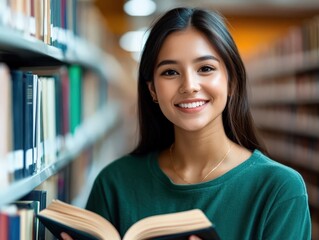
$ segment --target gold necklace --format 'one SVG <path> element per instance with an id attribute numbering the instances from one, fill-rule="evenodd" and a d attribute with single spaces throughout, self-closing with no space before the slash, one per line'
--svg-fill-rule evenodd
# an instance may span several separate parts
<path id="1" fill-rule="evenodd" d="M 230 143 L 227 151 L 224 155 L 222 159 L 218 162 L 218 164 L 211 169 L 201 180 L 200 183 L 201 183 L 213 172 L 221 165 L 226 158 L 230 152 L 232 148 L 231 144 Z M 173 170 L 176 175 L 182 180 L 186 183 L 189 184 L 195 184 L 193 183 L 188 182 L 190 181 L 185 180 L 185 178 L 180 175 L 177 171 L 174 164 L 174 160 L 172 151 L 174 146 L 174 144 L 172 144 L 169 150 L 170 156 L 170 160 L 172 167 Z"/>

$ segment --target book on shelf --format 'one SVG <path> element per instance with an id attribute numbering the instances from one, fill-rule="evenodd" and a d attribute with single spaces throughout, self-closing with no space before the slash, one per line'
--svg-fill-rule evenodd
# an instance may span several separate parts
<path id="1" fill-rule="evenodd" d="M 42 94 L 43 102 L 42 106 L 43 116 L 43 124 L 44 146 L 44 151 L 45 165 L 49 165 L 56 161 L 56 119 L 55 114 L 56 116 L 55 107 L 55 79 L 52 77 L 41 77 L 42 81 Z"/>
<path id="2" fill-rule="evenodd" d="M 39 213 L 40 209 L 40 202 L 35 200 L 23 200 L 19 201 L 16 201 L 12 204 L 16 205 L 19 210 L 20 219 L 22 228 L 21 229 L 21 239 L 23 239 L 24 238 L 22 236 L 26 237 L 24 239 L 30 239 L 37 240 L 39 239 L 38 235 L 39 231 L 39 221 L 35 216 Z"/>
<path id="3" fill-rule="evenodd" d="M 40 211 L 46 208 L 47 204 L 47 191 L 43 190 L 33 190 L 19 200 L 21 201 L 33 201 L 36 206 L 37 203 L 35 202 L 39 202 L 38 203 L 39 210 L 36 210 L 35 214 L 36 214 Z M 36 222 L 38 231 L 37 233 L 37 237 L 34 239 L 45 239 L 45 228 L 43 224 L 39 222 Z"/>
<path id="4" fill-rule="evenodd" d="M 23 72 L 18 70 L 11 70 L 12 86 L 12 93 L 13 125 L 13 145 L 14 155 L 13 159 L 14 177 L 15 180 L 22 179 L 24 176 L 24 164 L 25 166 L 24 157 L 24 91 L 23 76 Z"/>
<path id="5" fill-rule="evenodd" d="M 9 155 L 12 150 L 12 98 L 11 94 L 12 92 L 11 88 L 12 88 L 10 72 L 8 67 L 4 64 L 0 62 L 0 70 L 1 86 L 0 103 L 1 101 L 0 108 L 1 115 L 0 120 L 0 130 L 1 134 L 0 141 L 0 166 L 1 164 L 0 173 L 0 187 L 8 185 L 10 181 L 9 168 L 10 161 L 9 159 Z"/>
<path id="6" fill-rule="evenodd" d="M 30 200 L 28 201 L 18 201 L 14 202 L 10 205 L 2 206 L 0 210 L 0 240 L 38 240 L 38 232 L 39 220 L 35 217 L 39 210 L 39 202 Z"/>
<path id="7" fill-rule="evenodd" d="M 7 216 L 3 211 L 2 209 L 0 212 L 0 238 L 1 240 L 8 239 L 8 220 Z"/>
<path id="8" fill-rule="evenodd" d="M 18 214 L 18 210 L 16 206 L 12 204 L 6 206 L 2 206 L 0 210 L 0 219 L 1 223 L 0 228 L 0 233 L 1 239 L 19 240 L 20 239 L 21 221 L 20 215 Z"/>
<path id="9" fill-rule="evenodd" d="M 34 156 L 33 158 L 34 152 L 34 130 L 34 103 L 34 75 L 30 72 L 23 72 L 24 98 L 24 152 L 24 177 L 32 175 L 35 169 Z"/>
<path id="10" fill-rule="evenodd" d="M 35 216 L 39 211 L 39 202 L 37 201 L 17 201 L 13 203 L 13 204 L 17 206 L 17 214 L 19 215 L 20 219 L 20 239 L 23 240 L 29 240 L 34 239 L 34 240 L 38 239 L 37 237 L 38 229 L 38 225 L 39 221 L 38 220 Z"/>
<path id="11" fill-rule="evenodd" d="M 198 209 L 193 209 L 187 211 L 150 216 L 140 220 L 131 226 L 125 234 L 123 240 L 163 239 L 186 240 L 191 235 L 196 235 L 204 240 L 220 240 L 214 226 L 208 219 L 202 211 Z M 65 232 L 75 239 L 80 240 L 120 240 L 121 238 L 118 232 L 112 224 L 98 214 L 92 212 L 66 203 L 58 200 L 53 200 L 46 209 L 42 210 L 37 216 L 42 223 L 51 231 L 54 236 L 61 240 L 60 233 Z"/>
<path id="12" fill-rule="evenodd" d="M 76 65 L 72 65 L 68 68 L 69 72 L 69 79 L 70 83 L 69 87 L 70 93 L 69 92 L 70 106 L 69 110 L 70 112 L 69 118 L 70 124 L 70 132 L 75 135 L 76 129 L 81 123 L 82 117 L 82 101 L 81 97 L 82 87 L 82 68 Z"/>

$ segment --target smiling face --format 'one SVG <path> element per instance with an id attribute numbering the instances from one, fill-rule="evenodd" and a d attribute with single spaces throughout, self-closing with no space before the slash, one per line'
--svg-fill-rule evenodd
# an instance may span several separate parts
<path id="1" fill-rule="evenodd" d="M 228 90 L 227 72 L 223 62 L 211 44 L 205 36 L 194 28 L 190 27 L 185 30 L 172 33 L 167 37 L 162 46 L 155 65 L 154 74 L 154 86 L 150 81 L 148 84 L 152 97 L 157 99 L 160 107 L 163 113 L 176 127 L 189 131 L 197 131 L 208 127 L 214 129 L 219 129 L 223 127 L 222 118 L 222 113 L 226 105 Z"/>

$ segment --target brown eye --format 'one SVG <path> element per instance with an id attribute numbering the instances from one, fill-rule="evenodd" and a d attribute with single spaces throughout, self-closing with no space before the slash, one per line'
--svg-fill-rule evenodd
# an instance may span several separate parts
<path id="1" fill-rule="evenodd" d="M 165 76 L 169 76 L 178 75 L 178 73 L 174 70 L 170 70 L 172 69 L 168 70 L 167 70 L 163 72 L 162 73 L 161 75 Z"/>
<path id="2" fill-rule="evenodd" d="M 215 70 L 215 68 L 208 66 L 204 66 L 200 68 L 199 71 L 200 72 L 210 72 Z"/>

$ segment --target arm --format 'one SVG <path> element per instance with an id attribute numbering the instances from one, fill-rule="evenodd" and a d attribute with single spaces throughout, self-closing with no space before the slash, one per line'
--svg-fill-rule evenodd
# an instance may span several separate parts
<path id="1" fill-rule="evenodd" d="M 308 199 L 306 195 L 302 196 L 296 197 L 277 204 L 273 208 L 270 212 L 266 221 L 263 235 L 262 239 L 269 239 L 273 240 L 286 239 L 298 239 L 311 240 L 311 223 L 309 210 L 308 203 Z"/>

